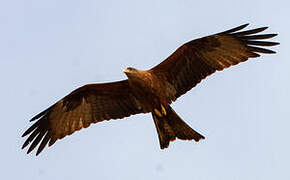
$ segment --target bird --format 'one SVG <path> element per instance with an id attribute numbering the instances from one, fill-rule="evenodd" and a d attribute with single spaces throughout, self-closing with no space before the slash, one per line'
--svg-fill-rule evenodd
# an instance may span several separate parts
<path id="1" fill-rule="evenodd" d="M 199 141 L 205 137 L 198 132 L 192 129 L 173 109 L 170 105 L 178 98 L 190 90 L 207 77 L 216 72 L 248 60 L 248 59 L 259 57 L 261 53 L 272 54 L 277 52 L 263 47 L 279 45 L 279 42 L 264 41 L 275 36 L 278 34 L 259 34 L 269 27 L 264 27 L 248 30 L 243 30 L 250 24 L 244 24 L 226 31 L 196 39 L 190 41 L 177 48 L 172 54 L 159 64 L 148 70 L 140 70 L 136 68 L 130 67 L 123 70 L 128 79 L 113 82 L 90 84 L 85 85 L 75 90 L 51 106 L 35 116 L 30 120 L 35 122 L 23 133 L 22 137 L 29 135 L 23 144 L 22 149 L 30 145 L 27 151 L 27 154 L 37 147 L 36 156 L 47 146 L 53 145 L 56 141 L 65 137 L 83 128 L 87 128 L 93 123 L 98 123 L 106 120 L 121 119 L 133 115 L 141 113 L 151 113 L 156 128 L 161 149 L 167 148 L 170 142 L 176 139 Z"/>

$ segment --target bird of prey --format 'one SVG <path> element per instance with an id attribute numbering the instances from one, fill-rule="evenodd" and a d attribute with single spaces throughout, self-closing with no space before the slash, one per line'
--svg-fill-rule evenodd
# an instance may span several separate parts
<path id="1" fill-rule="evenodd" d="M 275 53 L 274 51 L 260 47 L 277 45 L 280 43 L 275 42 L 263 41 L 278 35 L 276 34 L 257 34 L 268 28 L 266 27 L 243 31 L 240 31 L 249 25 L 245 24 L 238 27 L 219 33 L 190 41 L 184 44 L 161 63 L 149 70 L 140 70 L 135 68 L 129 67 L 123 71 L 127 76 L 126 80 L 108 83 L 90 84 L 85 85 L 75 90 L 48 108 L 31 119 L 30 121 L 36 121 L 32 126 L 25 131 L 22 137 L 29 135 L 22 147 L 23 148 L 31 144 L 27 152 L 28 154 L 39 144 L 36 155 L 40 153 L 46 145 L 51 146 L 58 140 L 83 128 L 87 128 L 93 123 L 97 123 L 106 120 L 119 119 L 140 113 L 151 113 L 157 130 L 161 149 L 167 148 L 170 142 L 177 138 L 183 140 L 194 140 L 197 142 L 205 137 L 195 131 L 182 120 L 171 107 L 170 104 L 182 95 L 194 87 L 202 80 L 213 73 L 245 61 L 251 58 L 259 57 L 261 53 Z"/>

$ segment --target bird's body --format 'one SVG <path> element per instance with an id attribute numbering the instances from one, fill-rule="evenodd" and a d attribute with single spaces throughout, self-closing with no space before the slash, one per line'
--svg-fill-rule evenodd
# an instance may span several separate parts
<path id="1" fill-rule="evenodd" d="M 30 152 L 39 144 L 36 155 L 41 152 L 47 144 L 50 146 L 60 139 L 90 125 L 90 124 L 112 119 L 119 119 L 140 113 L 151 113 L 157 130 L 161 149 L 167 148 L 170 142 L 178 138 L 184 140 L 193 140 L 198 141 L 205 138 L 186 124 L 175 112 L 170 106 L 171 103 L 197 85 L 200 81 L 216 71 L 220 71 L 231 66 L 255 57 L 260 57 L 259 53 L 276 53 L 273 51 L 258 46 L 273 46 L 279 44 L 275 42 L 261 41 L 276 36 L 276 34 L 269 34 L 255 35 L 258 33 L 264 31 L 266 27 L 246 31 L 238 32 L 249 24 L 246 24 L 227 31 L 213 35 L 190 41 L 180 47 L 170 56 L 158 65 L 148 70 L 139 70 L 135 68 L 128 68 L 123 71 L 127 75 L 128 79 L 116 82 L 97 84 L 89 84 L 77 89 L 47 109 L 32 118 L 31 121 L 36 121 L 31 127 L 24 132 L 23 136 L 30 134 L 24 143 L 22 149 L 32 142 L 28 150 Z"/>
<path id="2" fill-rule="evenodd" d="M 133 68 L 128 68 L 124 70 L 124 71 L 128 78 L 129 85 L 130 89 L 132 89 L 134 96 L 140 101 L 144 101 L 140 104 L 146 105 L 147 106 L 143 107 L 145 111 L 151 111 L 155 108 L 159 107 L 161 104 L 166 105 L 170 104 L 172 100 L 171 101 L 170 97 L 173 97 L 176 92 L 173 87 L 173 86 L 168 83 L 161 78 L 157 76 L 151 71 L 144 71 Z"/>
<path id="3" fill-rule="evenodd" d="M 185 140 L 189 140 L 193 139 L 196 141 L 198 141 L 205 138 L 203 136 L 195 131 L 186 124 L 174 111 L 170 106 L 171 100 L 175 100 L 174 96 L 176 92 L 173 86 L 166 81 L 160 76 L 157 76 L 152 70 L 146 71 L 139 70 L 134 68 L 128 68 L 123 71 L 128 77 L 129 87 L 132 91 L 132 93 L 138 105 L 140 105 L 139 108 L 144 112 L 151 112 L 158 134 L 160 143 L 161 150 L 169 146 L 169 142 L 175 140 L 177 136 L 177 138 Z"/>

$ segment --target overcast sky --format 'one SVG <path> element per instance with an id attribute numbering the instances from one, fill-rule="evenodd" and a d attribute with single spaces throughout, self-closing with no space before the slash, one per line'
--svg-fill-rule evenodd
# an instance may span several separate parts
<path id="1" fill-rule="evenodd" d="M 108 0 L 104 1 L 82 0 L 53 0 L 47 1 L 25 0 L 11 0 L 0 2 L 0 42 L 1 122 L 1 139 L 0 158 L 1 178 L 6 179 L 40 179 L 44 180 L 59 179 L 96 179 L 109 180 L 113 179 L 140 180 L 156 179 L 241 180 L 255 180 L 290 179 L 289 166 L 290 159 L 289 130 L 290 125 L 289 116 L 290 87 L 289 82 L 289 51 L 290 43 L 289 4 L 286 0 L 267 1 L 263 0 L 253 1 L 248 0 L 236 1 L 149 0 L 144 1 L 128 0 Z M 270 26 L 266 33 L 280 33 L 272 40 L 281 42 L 280 46 L 272 48 L 277 54 L 263 56 L 210 76 L 195 88 L 179 99 L 172 105 L 176 112 L 192 127 L 207 138 L 199 143 L 175 140 L 166 150 L 160 150 L 157 133 L 150 114 L 142 114 L 119 120 L 99 123 L 57 142 L 51 147 L 45 149 L 37 158 L 34 151 L 29 156 L 21 147 L 25 139 L 19 136 L 30 126 L 29 119 L 78 87 L 88 83 L 115 81 L 126 78 L 122 71 L 126 67 L 130 66 L 145 70 L 159 63 L 172 53 L 177 47 L 190 40 L 229 29 L 245 23 L 251 23 L 248 28 L 255 28 L 263 26 Z"/>

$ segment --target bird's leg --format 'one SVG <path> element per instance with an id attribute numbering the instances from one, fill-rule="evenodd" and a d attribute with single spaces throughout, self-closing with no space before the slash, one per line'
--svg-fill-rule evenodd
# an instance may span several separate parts
<path id="1" fill-rule="evenodd" d="M 166 110 L 162 104 L 161 105 L 161 110 L 162 114 L 166 116 L 167 113 Z"/>
<path id="2" fill-rule="evenodd" d="M 154 109 L 154 111 L 157 116 L 162 117 L 163 115 L 166 116 L 167 114 L 165 107 L 161 104 L 160 106 L 160 110 L 158 109 Z"/>
<path id="3" fill-rule="evenodd" d="M 161 112 L 157 109 L 154 109 L 155 114 L 160 117 L 162 117 L 162 116 Z"/>

